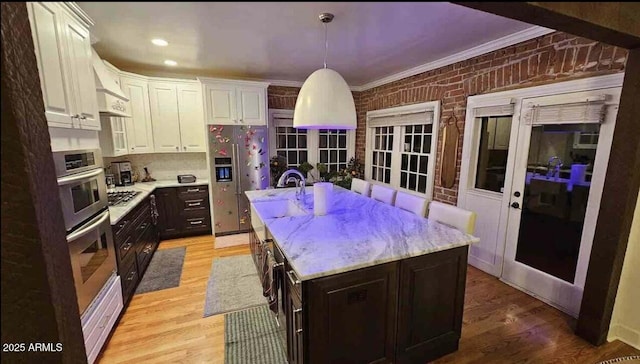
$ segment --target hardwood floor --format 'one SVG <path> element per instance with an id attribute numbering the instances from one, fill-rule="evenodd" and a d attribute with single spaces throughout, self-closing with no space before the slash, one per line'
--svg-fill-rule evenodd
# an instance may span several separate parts
<path id="1" fill-rule="evenodd" d="M 248 246 L 214 249 L 212 236 L 163 241 L 158 249 L 165 249 L 183 246 L 187 247 L 180 287 L 135 295 L 105 349 L 97 361 L 102 364 L 115 363 L 224 363 L 224 314 L 202 318 L 207 283 L 211 268 L 211 263 L 215 258 L 250 253 Z M 597 363 L 603 360 L 629 355 L 640 355 L 640 351 L 618 341 L 596 348 L 573 334 L 574 319 L 551 307 L 499 281 L 495 278 L 469 266 L 467 281 L 462 334 L 459 350 L 435 362 L 440 363 Z"/>

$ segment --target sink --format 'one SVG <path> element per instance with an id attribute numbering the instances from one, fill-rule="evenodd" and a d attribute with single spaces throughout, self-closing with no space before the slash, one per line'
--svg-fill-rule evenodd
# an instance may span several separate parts
<path id="1" fill-rule="evenodd" d="M 287 199 L 274 199 L 276 200 L 257 201 L 253 203 L 254 207 L 258 212 L 262 219 L 280 218 L 285 217 L 309 215 L 309 212 L 298 205 L 295 201 Z"/>

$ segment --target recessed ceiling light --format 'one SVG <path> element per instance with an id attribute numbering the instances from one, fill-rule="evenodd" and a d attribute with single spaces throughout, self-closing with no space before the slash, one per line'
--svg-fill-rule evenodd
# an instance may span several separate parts
<path id="1" fill-rule="evenodd" d="M 166 40 L 158 38 L 154 39 L 151 40 L 151 41 L 154 45 L 161 46 L 167 46 L 168 44 L 168 42 Z"/>
<path id="2" fill-rule="evenodd" d="M 177 62 L 172 60 L 165 60 L 164 63 L 165 65 L 172 66 L 176 66 L 177 64 Z"/>

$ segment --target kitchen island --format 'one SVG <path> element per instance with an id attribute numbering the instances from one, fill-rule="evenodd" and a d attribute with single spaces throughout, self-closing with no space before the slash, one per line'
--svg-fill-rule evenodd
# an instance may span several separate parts
<path id="1" fill-rule="evenodd" d="M 477 242 L 477 238 L 449 227 L 335 186 L 328 215 L 314 216 L 312 187 L 302 200 L 296 200 L 294 188 L 245 192 L 251 204 L 251 217 L 257 240 L 265 247 L 272 238 L 275 257 L 283 257 L 283 308 L 286 319 L 288 360 L 292 363 L 423 363 L 457 350 L 461 330 L 468 245 Z"/>

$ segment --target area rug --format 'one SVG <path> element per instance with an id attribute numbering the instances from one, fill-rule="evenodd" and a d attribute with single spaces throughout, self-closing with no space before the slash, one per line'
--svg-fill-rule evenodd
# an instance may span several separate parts
<path id="1" fill-rule="evenodd" d="M 251 255 L 236 256 L 219 258 L 213 259 L 211 273 L 208 281 L 204 312 L 204 317 L 227 312 L 245 309 L 259 305 L 263 305 L 267 303 L 266 299 L 263 295 L 262 286 L 260 281 Z"/>
<path id="2" fill-rule="evenodd" d="M 156 250 L 143 277 L 136 290 L 136 294 L 156 291 L 179 286 L 183 267 L 184 259 L 186 251 L 186 247 L 179 247 L 170 249 Z"/>
<path id="3" fill-rule="evenodd" d="M 285 349 L 272 313 L 265 304 L 257 307 L 231 313 L 225 314 L 225 364 L 287 364 Z"/>
<path id="4" fill-rule="evenodd" d="M 219 236 L 215 237 L 214 244 L 215 249 L 225 248 L 228 247 L 241 245 L 245 245 L 249 244 L 249 233 L 243 233 L 241 234 L 235 234 L 231 235 Z"/>

